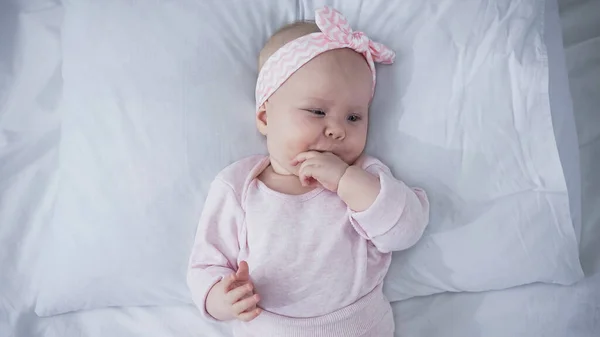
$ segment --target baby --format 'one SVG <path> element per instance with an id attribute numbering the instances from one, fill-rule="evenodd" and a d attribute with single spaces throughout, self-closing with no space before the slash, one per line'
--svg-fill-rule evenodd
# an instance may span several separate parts
<path id="1" fill-rule="evenodd" d="M 345 18 L 335 10 L 326 7 L 316 11 L 316 23 L 302 22 L 286 26 L 271 37 L 260 54 L 257 87 L 256 125 L 267 140 L 268 156 L 255 156 L 239 161 L 224 169 L 212 183 L 200 221 L 188 271 L 188 283 L 195 303 L 207 319 L 221 321 L 234 320 L 234 336 L 365 336 L 384 337 L 393 335 L 394 323 L 391 308 L 382 291 L 382 283 L 390 264 L 392 251 L 408 249 L 419 240 L 428 222 L 429 203 L 422 189 L 412 189 L 393 177 L 388 168 L 376 159 L 363 155 L 367 136 L 369 109 L 375 86 L 375 62 L 393 63 L 394 53 L 385 46 L 372 41 L 361 32 L 352 32 Z"/>

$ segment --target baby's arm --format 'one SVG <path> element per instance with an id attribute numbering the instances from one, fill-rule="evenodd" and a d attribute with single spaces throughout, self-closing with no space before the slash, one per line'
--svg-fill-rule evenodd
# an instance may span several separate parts
<path id="1" fill-rule="evenodd" d="M 359 234 L 372 242 L 378 250 L 385 253 L 410 248 L 421 238 L 423 232 L 429 221 L 429 202 L 424 191 L 417 188 L 411 189 L 402 182 L 394 178 L 388 168 L 379 163 L 374 163 L 363 169 L 358 166 L 350 166 L 339 182 L 338 194 L 352 211 L 351 222 Z"/>
<path id="2" fill-rule="evenodd" d="M 341 178 L 339 183 L 337 192 L 340 197 L 348 206 L 353 212 L 361 212 L 367 210 L 375 201 L 380 192 L 381 185 L 378 177 L 366 171 L 358 166 L 349 166 Z"/>
<path id="3" fill-rule="evenodd" d="M 238 264 L 240 225 L 244 220 L 244 213 L 231 187 L 217 178 L 212 184 L 200 220 L 188 268 L 187 282 L 194 302 L 204 316 L 209 319 L 228 320 L 236 318 L 247 321 L 257 316 L 261 312 L 255 306 L 259 299 L 257 295 L 253 295 L 253 285 L 249 278 L 248 267 L 245 262 Z"/>

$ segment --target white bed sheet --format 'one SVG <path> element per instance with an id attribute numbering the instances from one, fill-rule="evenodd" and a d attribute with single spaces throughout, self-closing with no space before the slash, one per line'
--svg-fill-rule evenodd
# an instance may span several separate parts
<path id="1" fill-rule="evenodd" d="M 33 5 L 21 10 L 0 3 L 0 337 L 149 336 L 227 336 L 222 326 L 203 323 L 192 306 L 141 308 L 115 308 L 76 313 L 41 319 L 33 313 L 34 295 L 30 290 L 31 267 L 38 253 L 41 229 L 48 218 L 51 208 L 60 124 L 56 107 L 61 88 L 60 75 L 59 31 L 62 14 L 61 8 L 46 1 L 30 1 Z M 472 294 L 443 294 L 394 303 L 398 336 L 554 336 L 595 337 L 600 330 L 600 210 L 600 176 L 593 174 L 600 171 L 600 91 L 600 22 L 595 13 L 600 13 L 600 2 L 593 0 L 561 1 L 561 11 L 569 76 L 580 143 L 582 170 L 582 216 L 581 259 L 587 278 L 575 286 L 565 287 L 536 284 L 502 291 Z"/>

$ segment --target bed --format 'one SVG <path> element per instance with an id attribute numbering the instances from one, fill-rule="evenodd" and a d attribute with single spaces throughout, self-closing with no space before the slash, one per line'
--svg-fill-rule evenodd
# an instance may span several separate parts
<path id="1" fill-rule="evenodd" d="M 36 297 L 32 267 L 42 251 L 43 230 L 52 215 L 61 124 L 61 117 L 57 109 L 62 91 L 60 39 L 63 10 L 60 4 L 53 1 L 23 1 L 0 4 L 0 314 L 0 336 L 30 337 L 121 336 L 230 336 L 226 327 L 202 321 L 193 305 L 104 308 L 41 318 L 34 311 Z M 393 303 L 398 336 L 510 336 L 591 337 L 600 334 L 600 189 L 600 118 L 597 108 L 600 104 L 600 22 L 598 18 L 600 3 L 593 0 L 549 1 L 546 10 L 546 43 L 551 55 L 559 55 L 554 59 L 550 58 L 550 81 L 567 81 L 561 70 L 563 43 L 573 108 L 578 134 L 581 167 L 582 209 L 579 251 L 585 278 L 572 286 L 533 284 L 503 290 L 472 293 L 447 293 L 413 298 Z M 570 101 L 552 102 L 552 83 L 550 90 L 552 108 L 569 108 Z"/>

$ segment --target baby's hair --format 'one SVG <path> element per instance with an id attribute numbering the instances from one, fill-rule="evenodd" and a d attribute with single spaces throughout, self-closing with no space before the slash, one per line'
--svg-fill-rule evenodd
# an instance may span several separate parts
<path id="1" fill-rule="evenodd" d="M 271 36 L 262 49 L 259 54 L 258 67 L 259 72 L 268 58 L 287 43 L 300 37 L 313 33 L 321 31 L 314 21 L 298 21 L 284 26 L 281 28 Z"/>

